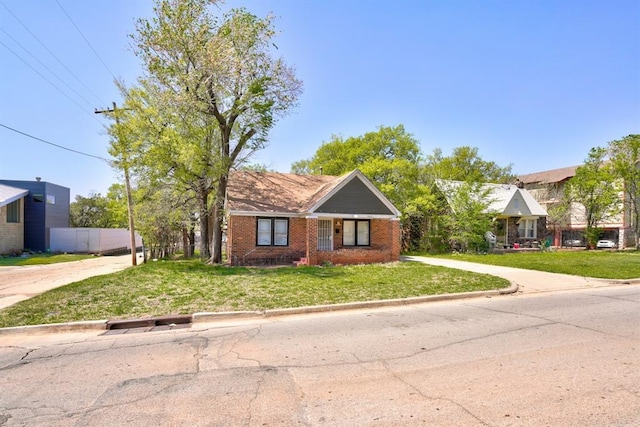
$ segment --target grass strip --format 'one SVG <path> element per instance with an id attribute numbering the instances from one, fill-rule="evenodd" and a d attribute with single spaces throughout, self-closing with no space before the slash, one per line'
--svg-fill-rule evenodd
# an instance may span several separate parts
<path id="1" fill-rule="evenodd" d="M 574 275 L 585 277 L 613 279 L 631 279 L 640 278 L 640 251 L 584 251 L 577 251 L 522 252 L 518 253 L 492 254 L 457 254 L 434 255 L 437 257 L 487 264 Z M 426 254 L 411 253 L 415 255 L 434 256 Z"/>
<path id="2" fill-rule="evenodd" d="M 18 256 L 0 257 L 0 267 L 5 266 L 22 266 L 59 263 L 77 261 L 94 257 L 94 255 L 84 254 L 38 254 L 36 255 L 32 255 L 25 257 Z"/>

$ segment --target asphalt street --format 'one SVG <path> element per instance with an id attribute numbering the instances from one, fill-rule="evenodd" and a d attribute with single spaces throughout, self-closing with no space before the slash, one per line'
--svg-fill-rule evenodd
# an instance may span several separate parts
<path id="1" fill-rule="evenodd" d="M 194 324 L 190 329 L 112 336 L 89 333 L 1 336 L 0 354 L 0 426 L 107 426 L 122 425 L 151 426 L 397 426 L 401 425 L 458 426 L 538 426 L 543 425 L 618 426 L 640 425 L 640 286 L 628 285 L 610 287 L 508 295 L 392 307 L 249 320 Z"/>

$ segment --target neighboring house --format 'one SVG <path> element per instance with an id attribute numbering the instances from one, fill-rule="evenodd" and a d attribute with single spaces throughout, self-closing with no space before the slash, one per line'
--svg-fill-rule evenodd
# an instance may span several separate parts
<path id="1" fill-rule="evenodd" d="M 2 184 L 0 184 L 0 255 L 20 253 L 24 247 L 24 198 L 28 195 L 29 191 L 22 188 L 18 188 Z"/>
<path id="2" fill-rule="evenodd" d="M 519 176 L 519 180 L 538 202 L 548 210 L 562 202 L 566 185 L 575 175 L 578 166 L 562 168 L 538 172 Z M 563 218 L 549 218 L 548 226 L 554 240 L 554 246 L 585 246 L 584 233 L 586 229 L 585 209 L 581 203 L 572 203 L 568 212 Z M 601 224 L 603 231 L 601 238 L 614 240 L 620 248 L 634 245 L 633 238 L 633 233 L 628 223 L 628 215 L 623 209 L 621 214 Z M 625 196 L 621 195 L 621 203 Z"/>
<path id="3" fill-rule="evenodd" d="M 226 201 L 227 223 L 227 258 L 231 265 L 250 265 L 304 263 L 312 265 L 320 265 L 324 263 L 343 264 L 371 263 L 397 261 L 400 255 L 400 213 L 382 193 L 357 169 L 341 177 L 318 175 L 303 175 L 267 172 L 239 171 L 230 173 Z"/>
<path id="4" fill-rule="evenodd" d="M 50 239 L 49 232 L 51 227 L 69 227 L 70 219 L 70 192 L 69 188 L 42 181 L 38 178 L 34 181 L 0 180 L 0 185 L 12 187 L 28 191 L 23 197 L 23 203 L 22 207 L 24 238 L 23 245 L 17 250 L 28 249 L 34 251 L 44 252 L 50 250 Z"/>
<path id="5" fill-rule="evenodd" d="M 487 207 L 486 212 L 494 214 L 494 230 L 486 230 L 495 233 L 497 248 L 505 248 L 517 246 L 522 247 L 531 247 L 546 239 L 546 222 L 547 212 L 527 190 L 512 184 L 500 184 L 486 183 L 480 185 L 479 192 L 486 197 Z M 458 191 L 465 183 L 458 181 L 436 180 L 436 186 L 444 193 L 446 197 L 450 197 L 452 191 Z"/>

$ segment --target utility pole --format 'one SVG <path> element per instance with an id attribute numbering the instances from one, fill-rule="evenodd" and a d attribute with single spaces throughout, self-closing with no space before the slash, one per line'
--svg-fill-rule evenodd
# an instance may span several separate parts
<path id="1" fill-rule="evenodd" d="M 124 160 L 122 163 L 125 180 L 125 191 L 127 200 L 128 218 L 130 233 L 131 256 L 132 266 L 136 266 L 137 264 L 136 245 L 133 212 L 133 204 L 131 192 L 128 159 L 123 150 L 122 155 Z M 119 124 L 119 119 L 116 111 L 117 107 L 115 102 L 112 102 L 113 108 L 111 109 L 100 110 L 96 109 L 94 114 L 113 113 L 115 118 L 116 124 Z"/>

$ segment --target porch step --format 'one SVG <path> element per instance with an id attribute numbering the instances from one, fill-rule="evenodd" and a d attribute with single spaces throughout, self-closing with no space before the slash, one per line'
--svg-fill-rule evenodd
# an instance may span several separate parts
<path id="1" fill-rule="evenodd" d="M 308 259 L 305 257 L 303 257 L 299 260 L 293 261 L 293 264 L 297 267 L 301 265 L 308 265 Z"/>

